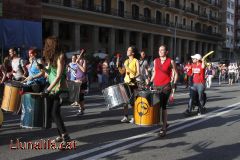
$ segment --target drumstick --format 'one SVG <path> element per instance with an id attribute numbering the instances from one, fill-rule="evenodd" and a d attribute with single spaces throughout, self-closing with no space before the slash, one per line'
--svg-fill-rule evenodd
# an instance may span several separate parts
<path id="1" fill-rule="evenodd" d="M 213 53 L 215 51 L 211 51 L 209 52 L 205 55 L 204 55 L 202 59 L 204 59 Z"/>
<path id="2" fill-rule="evenodd" d="M 29 94 L 38 96 L 42 96 L 44 94 L 40 93 L 36 93 L 30 92 L 26 92 L 23 94 Z"/>

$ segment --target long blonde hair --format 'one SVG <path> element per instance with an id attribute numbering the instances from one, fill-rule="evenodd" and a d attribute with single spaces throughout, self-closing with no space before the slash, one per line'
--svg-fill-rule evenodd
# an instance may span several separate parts
<path id="1" fill-rule="evenodd" d="M 61 51 L 58 38 L 54 36 L 51 36 L 47 38 L 46 37 L 44 46 L 43 51 L 43 55 L 46 59 L 47 63 L 48 63 L 53 66 L 56 67 L 57 65 L 57 60 L 61 54 L 64 54 Z"/>

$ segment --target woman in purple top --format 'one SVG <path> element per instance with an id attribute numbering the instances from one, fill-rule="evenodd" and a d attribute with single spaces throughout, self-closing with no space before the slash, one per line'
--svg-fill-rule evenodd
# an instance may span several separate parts
<path id="1" fill-rule="evenodd" d="M 70 81 L 68 83 L 70 91 L 70 101 L 74 102 L 70 105 L 73 106 L 77 106 L 80 104 L 78 103 L 80 90 L 81 83 L 77 82 L 77 77 L 79 76 L 77 76 L 79 71 L 78 71 L 79 69 L 77 61 L 77 55 L 73 55 L 72 58 L 72 62 L 69 63 L 68 68 L 69 79 Z"/>
<path id="2" fill-rule="evenodd" d="M 77 55 L 77 61 L 78 67 L 76 73 L 76 82 L 80 82 L 81 84 L 80 92 L 79 97 L 79 109 L 77 113 L 77 116 L 83 115 L 84 113 L 85 108 L 84 105 L 84 94 L 86 89 L 87 91 L 87 79 L 86 75 L 87 67 L 86 61 L 84 57 L 84 55 L 86 51 L 85 49 L 81 49 L 79 55 Z"/>

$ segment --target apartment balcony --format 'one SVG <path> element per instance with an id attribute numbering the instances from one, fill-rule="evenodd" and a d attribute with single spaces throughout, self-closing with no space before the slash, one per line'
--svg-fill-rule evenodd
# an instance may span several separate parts
<path id="1" fill-rule="evenodd" d="M 237 24 L 236 27 L 237 30 L 240 30 L 240 24 Z M 240 35 L 240 34 L 239 33 L 239 35 Z"/>
<path id="2" fill-rule="evenodd" d="M 172 3 L 168 3 L 167 7 L 170 7 L 168 8 L 174 9 L 179 11 L 180 10 L 185 10 L 186 8 L 186 7 L 178 3 L 170 2 Z"/>
<path id="3" fill-rule="evenodd" d="M 214 16 L 210 15 L 209 18 L 209 19 L 217 22 L 221 22 L 221 18 Z"/>
<path id="4" fill-rule="evenodd" d="M 199 19 L 208 20 L 209 18 L 209 16 L 205 13 L 200 13 L 199 15 Z"/>
<path id="5" fill-rule="evenodd" d="M 169 4 L 169 0 L 144 0 L 144 3 L 147 5 L 153 6 L 151 5 L 156 6 L 160 7 L 158 6 L 163 7 L 164 7 Z"/>
<path id="6" fill-rule="evenodd" d="M 196 29 L 192 26 L 189 26 L 181 24 L 178 24 L 175 26 L 174 22 L 172 22 L 162 18 L 163 19 L 156 19 L 155 17 L 151 17 L 137 13 L 134 13 L 126 11 L 115 9 L 107 9 L 102 6 L 96 5 L 86 6 L 80 5 L 82 4 L 66 6 L 66 3 L 65 5 L 60 3 L 51 3 L 51 5 L 48 4 L 50 3 L 43 3 L 50 6 L 49 10 L 51 10 L 51 12 L 54 8 L 56 9 L 60 9 L 65 10 L 65 6 L 67 10 L 67 8 L 73 8 L 78 10 L 82 12 L 88 11 L 88 14 L 91 14 L 91 12 L 98 13 L 102 13 L 95 16 L 102 16 L 106 15 L 108 18 L 109 19 L 114 18 L 112 19 L 116 19 L 117 16 L 118 18 L 118 22 L 120 17 L 122 22 L 122 20 L 127 21 L 132 20 L 146 23 L 147 24 L 151 24 L 158 25 L 164 27 L 170 27 L 179 29 L 179 30 L 205 34 L 205 36 L 207 35 L 211 36 L 211 35 L 219 37 L 221 37 L 221 34 L 218 34 L 205 32 L 201 30 L 194 30 Z M 198 14 L 195 10 L 194 12 L 190 12 L 196 15 L 198 15 Z M 69 11 L 74 12 L 74 11 L 68 9 Z M 86 15 L 87 14 L 82 14 L 82 16 Z M 65 11 L 61 13 L 67 13 Z"/>
<path id="7" fill-rule="evenodd" d="M 185 12 L 188 14 L 195 16 L 199 16 L 200 12 L 199 14 L 199 11 L 197 11 L 189 7 L 185 7 L 187 8 L 184 8 Z"/>
<path id="8" fill-rule="evenodd" d="M 205 5 L 209 5 L 211 3 L 210 0 L 196 0 L 197 2 Z"/>

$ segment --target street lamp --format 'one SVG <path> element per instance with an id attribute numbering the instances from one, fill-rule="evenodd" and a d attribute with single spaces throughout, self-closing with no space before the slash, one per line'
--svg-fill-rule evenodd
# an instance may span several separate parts
<path id="1" fill-rule="evenodd" d="M 173 31 L 174 37 L 174 46 L 173 55 L 173 59 L 175 59 L 176 53 L 176 42 L 177 44 L 176 39 L 176 24 L 174 27 L 174 33 Z M 172 30 L 171 29 L 167 29 L 167 31 L 172 32 Z"/>

